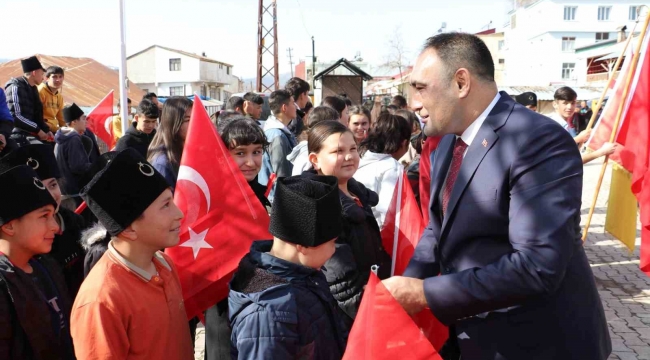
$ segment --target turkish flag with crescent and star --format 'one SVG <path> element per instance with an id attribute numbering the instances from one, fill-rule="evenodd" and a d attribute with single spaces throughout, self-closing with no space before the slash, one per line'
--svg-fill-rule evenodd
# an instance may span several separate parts
<path id="1" fill-rule="evenodd" d="M 91 131 L 107 145 L 108 149 L 112 149 L 115 145 L 114 138 L 112 132 L 113 104 L 114 98 L 112 89 L 110 93 L 105 96 L 95 108 L 93 108 L 87 116 L 87 124 Z"/>
<path id="2" fill-rule="evenodd" d="M 188 318 L 193 318 L 226 297 L 228 293 L 228 284 L 242 257 L 248 252 L 253 241 L 272 238 L 268 231 L 269 217 L 265 209 L 256 197 L 243 175 L 238 168 L 212 123 L 199 97 L 195 96 L 193 107 L 175 190 L 174 201 L 184 214 L 180 231 L 180 241 L 178 245 L 165 251 L 173 260 L 178 270 Z"/>

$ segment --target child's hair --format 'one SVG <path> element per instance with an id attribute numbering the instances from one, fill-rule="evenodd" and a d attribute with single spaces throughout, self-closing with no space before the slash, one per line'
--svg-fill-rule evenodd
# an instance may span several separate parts
<path id="1" fill-rule="evenodd" d="M 262 146 L 265 152 L 269 144 L 264 133 L 259 125 L 255 121 L 248 118 L 243 118 L 241 119 L 236 119 L 230 122 L 222 129 L 219 132 L 224 142 L 228 149 L 232 149 L 238 146 L 245 146 L 255 144 L 263 145 Z"/>
<path id="2" fill-rule="evenodd" d="M 332 108 L 338 112 L 339 113 L 339 117 L 342 117 L 342 114 L 345 109 L 347 105 L 344 99 L 338 96 L 326 96 L 322 101 L 321 106 L 327 106 Z"/>
<path id="3" fill-rule="evenodd" d="M 410 140 L 411 134 L 411 126 L 405 119 L 399 116 L 386 113 L 382 113 L 378 119 L 377 123 L 370 131 L 367 138 L 362 141 L 360 145 L 360 153 L 363 155 L 366 151 L 370 151 L 374 153 L 385 154 L 393 154 L 399 150 L 404 140 Z"/>
<path id="4" fill-rule="evenodd" d="M 308 153 L 317 153 L 321 151 L 322 145 L 331 135 L 338 134 L 342 134 L 347 132 L 352 135 L 352 132 L 344 125 L 337 121 L 323 121 L 316 124 L 309 130 L 308 141 Z"/>
<path id="5" fill-rule="evenodd" d="M 149 99 L 142 99 L 137 108 L 137 115 L 142 115 L 147 118 L 156 119 L 160 117 L 160 112 L 158 106 Z"/>
<path id="6" fill-rule="evenodd" d="M 217 131 L 221 134 L 224 128 L 232 121 L 242 119 L 246 119 L 247 117 L 238 112 L 234 111 L 227 110 L 219 113 L 215 121 L 216 121 L 215 126 L 217 127 Z"/>
<path id="7" fill-rule="evenodd" d="M 400 109 L 395 112 L 395 115 L 399 116 L 407 120 L 410 124 L 412 129 L 413 129 L 417 128 L 421 130 L 420 125 L 420 123 L 417 117 L 413 111 L 408 110 L 404 109 Z"/>
<path id="8" fill-rule="evenodd" d="M 180 136 L 180 129 L 184 120 L 186 111 L 193 106 L 193 102 L 186 97 L 178 96 L 172 96 L 165 101 L 160 118 L 160 122 L 158 130 L 149 147 L 148 156 L 148 161 L 152 161 L 160 153 L 166 154 L 175 171 L 178 171 L 183 150 L 184 141 Z"/>
<path id="9" fill-rule="evenodd" d="M 370 111 L 363 107 L 363 106 L 356 105 L 349 108 L 349 118 L 350 120 L 353 115 L 363 115 L 367 118 L 370 123 L 371 120 L 371 116 Z M 349 119 L 348 122 L 350 121 Z"/>
<path id="10" fill-rule="evenodd" d="M 558 88 L 554 94 L 554 100 L 557 101 L 576 101 L 577 97 L 577 93 L 571 88 L 567 86 L 562 87 Z"/>
<path id="11" fill-rule="evenodd" d="M 311 111 L 309 115 L 307 124 L 305 124 L 308 128 L 312 127 L 318 123 L 322 121 L 339 121 L 340 117 L 339 113 L 334 109 L 328 106 L 318 106 Z"/>

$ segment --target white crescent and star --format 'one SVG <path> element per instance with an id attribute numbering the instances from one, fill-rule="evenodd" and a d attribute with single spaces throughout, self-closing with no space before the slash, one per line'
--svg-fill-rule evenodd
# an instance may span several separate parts
<path id="1" fill-rule="evenodd" d="M 210 249 L 214 248 L 204 240 L 209 230 L 209 228 L 197 234 L 192 228 L 188 228 L 190 236 L 190 239 L 179 245 L 182 247 L 187 247 L 192 248 L 193 252 L 194 259 L 196 259 L 200 250 L 204 248 L 206 249 Z"/>
<path id="2" fill-rule="evenodd" d="M 207 183 L 200 173 L 191 167 L 184 165 L 180 165 L 177 181 L 184 180 L 189 181 L 193 183 L 199 187 L 203 193 L 206 199 L 207 205 L 207 210 L 210 211 L 211 204 L 211 200 L 209 187 Z"/>

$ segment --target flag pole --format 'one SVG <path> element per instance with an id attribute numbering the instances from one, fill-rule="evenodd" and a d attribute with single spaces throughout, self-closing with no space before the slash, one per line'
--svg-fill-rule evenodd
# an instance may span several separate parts
<path id="1" fill-rule="evenodd" d="M 647 13 L 644 25 L 634 52 L 631 65 L 625 80 L 623 92 L 610 137 L 609 142 L 613 143 L 615 140 L 630 88 L 631 83 L 636 71 L 637 66 L 640 55 L 640 51 L 645 39 L 646 34 L 650 21 L 650 13 Z M 608 163 L 609 155 L 606 155 L 603 163 L 601 167 L 601 171 L 593 197 L 592 202 L 582 236 L 583 243 L 585 241 L 587 236 L 589 227 L 594 213 L 597 200 L 604 176 Z"/>
<path id="2" fill-rule="evenodd" d="M 126 66 L 126 57 L 125 34 L 125 9 L 124 0 L 118 0 L 119 5 L 120 29 L 120 62 L 119 71 L 120 105 L 121 103 L 120 111 L 122 134 L 125 134 L 130 124 L 128 117 L 130 111 L 127 99 L 128 90 Z"/>
<path id="3" fill-rule="evenodd" d="M 589 130 L 593 128 L 593 125 L 598 116 L 598 113 L 602 107 L 603 102 L 614 80 L 614 75 L 619 68 L 623 58 L 625 55 L 630 44 L 637 26 L 641 18 L 637 17 L 637 19 L 632 30 L 630 31 L 630 35 L 627 40 L 613 68 L 612 72 L 597 104 L 595 109 L 593 109 L 593 113 L 587 126 L 585 130 Z"/>

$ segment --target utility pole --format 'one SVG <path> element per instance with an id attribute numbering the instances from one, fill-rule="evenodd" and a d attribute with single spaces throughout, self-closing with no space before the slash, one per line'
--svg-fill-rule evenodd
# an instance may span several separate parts
<path id="1" fill-rule="evenodd" d="M 291 53 L 293 49 L 292 48 L 288 48 L 287 51 L 288 51 L 289 61 L 291 72 L 291 76 L 293 79 L 294 75 L 294 69 L 292 59 L 292 53 Z"/>
<path id="2" fill-rule="evenodd" d="M 276 0 L 259 0 L 258 34 L 257 55 L 257 92 L 271 92 L 279 88 L 278 44 L 277 25 L 277 5 Z M 264 78 L 268 75 L 272 76 L 272 82 Z M 264 3 L 271 3 L 267 5 Z"/>
<path id="3" fill-rule="evenodd" d="M 125 41 L 126 43 L 125 32 L 125 7 L 124 0 L 118 0 L 120 21 L 119 20 L 120 32 L 120 55 L 119 78 L 119 85 L 120 89 L 119 96 L 121 106 L 120 109 L 120 114 L 122 121 L 122 128 L 123 134 L 126 134 L 130 122 L 128 117 L 131 109 L 128 105 L 128 86 L 126 62 L 126 48 Z"/>
<path id="4" fill-rule="evenodd" d="M 313 35 L 312 38 L 312 82 L 311 87 L 312 85 L 312 91 L 315 91 L 315 69 L 316 65 L 315 46 L 315 41 Z"/>

